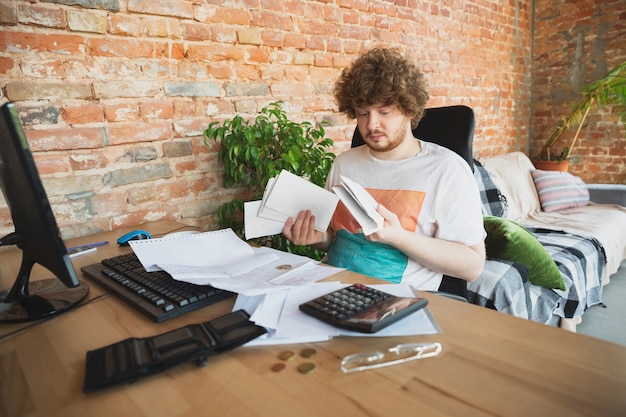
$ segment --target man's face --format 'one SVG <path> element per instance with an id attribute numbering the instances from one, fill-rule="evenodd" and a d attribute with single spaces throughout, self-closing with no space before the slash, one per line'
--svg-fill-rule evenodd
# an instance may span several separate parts
<path id="1" fill-rule="evenodd" d="M 383 105 L 371 105 L 371 106 L 356 109 L 357 123 L 358 128 L 365 142 L 370 149 L 376 153 L 380 153 L 392 151 L 402 143 L 410 130 L 410 119 L 395 105 L 381 106 Z"/>

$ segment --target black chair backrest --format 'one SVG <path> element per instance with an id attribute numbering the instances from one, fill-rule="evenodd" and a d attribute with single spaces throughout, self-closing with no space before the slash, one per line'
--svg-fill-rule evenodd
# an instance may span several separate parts
<path id="1" fill-rule="evenodd" d="M 453 105 L 455 106 L 437 107 L 429 108 L 425 109 L 424 115 L 419 124 L 412 132 L 415 137 L 420 139 L 438 144 L 452 150 L 461 156 L 469 165 L 474 171 L 472 148 L 475 124 L 475 118 L 473 110 L 469 107 L 464 105 Z M 356 127 L 351 144 L 351 148 L 364 144 L 363 138 Z"/>

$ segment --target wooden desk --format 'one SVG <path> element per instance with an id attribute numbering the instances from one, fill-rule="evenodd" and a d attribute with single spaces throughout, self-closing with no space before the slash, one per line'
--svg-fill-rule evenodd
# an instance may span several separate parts
<path id="1" fill-rule="evenodd" d="M 430 310 L 443 330 L 443 334 L 405 338 L 336 338 L 329 342 L 288 346 L 244 347 L 210 358 L 207 367 L 199 368 L 190 363 L 130 385 L 88 395 L 82 393 L 85 352 L 132 336 L 141 337 L 151 336 L 191 323 L 205 321 L 231 311 L 232 299 L 160 324 L 152 322 L 116 298 L 107 297 L 0 340 L 0 416 L 86 417 L 91 416 L 222 416 L 323 417 L 344 416 L 626 416 L 626 347 L 520 319 L 442 297 L 428 295 Z M 344 375 L 339 368 L 340 358 L 351 353 L 383 349 L 408 341 L 440 341 L 444 347 L 440 356 L 376 370 Z M 114 242 L 124 230 L 71 240 L 68 245 L 104 240 L 113 242 L 95 253 L 74 258 L 76 268 L 122 252 Z M 301 374 L 295 368 L 305 360 L 297 355 L 287 362 L 283 372 L 272 372 L 271 366 L 280 362 L 278 355 L 287 349 L 299 353 L 304 347 L 314 347 L 318 353 L 310 360 L 317 365 L 312 374 Z M 19 258 L 14 251 L 4 251 L 0 255 L 3 289 L 10 285 L 17 271 Z M 161 233 L 177 227 L 173 222 L 161 222 L 142 226 L 151 233 Z M 346 282 L 364 281 L 364 277 L 350 272 L 343 272 L 335 276 Z M 104 293 L 101 288 L 85 279 L 91 287 L 89 299 Z M 0 325 L 0 336 L 26 324 Z M 39 269 L 36 276 L 50 277 Z"/>

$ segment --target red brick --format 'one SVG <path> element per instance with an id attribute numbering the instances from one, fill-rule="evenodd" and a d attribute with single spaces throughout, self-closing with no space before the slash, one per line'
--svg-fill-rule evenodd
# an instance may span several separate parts
<path id="1" fill-rule="evenodd" d="M 82 55 L 88 48 L 87 46 L 88 42 L 84 37 L 77 35 L 49 34 L 51 35 L 45 37 L 47 51 L 65 55 Z"/>
<path id="2" fill-rule="evenodd" d="M 269 63 L 269 54 L 266 48 L 259 47 L 257 48 L 249 48 L 244 51 L 244 55 L 247 62 L 260 63 Z"/>
<path id="3" fill-rule="evenodd" d="M 170 38 L 179 39 L 182 32 L 179 21 L 175 19 L 159 17 L 154 18 L 148 18 L 144 19 L 144 22 L 148 36 Z"/>
<path id="4" fill-rule="evenodd" d="M 68 173 L 70 172 L 70 168 L 64 158 L 59 153 L 54 155 L 48 152 L 44 154 L 39 154 L 34 157 L 35 161 L 39 174 L 43 176 L 51 174 Z"/>
<path id="5" fill-rule="evenodd" d="M 77 127 L 75 128 L 42 129 L 40 130 L 27 130 L 26 133 L 31 148 L 33 152 L 40 151 L 63 150 L 88 149 L 101 147 L 104 144 L 102 128 Z"/>
<path id="6" fill-rule="evenodd" d="M 240 48 L 211 45 L 195 45 L 189 45 L 186 55 L 187 59 L 203 60 L 216 61 L 231 60 L 236 62 L 243 60 L 243 53 Z"/>
<path id="7" fill-rule="evenodd" d="M 164 119 L 171 119 L 174 114 L 174 109 L 172 104 L 160 102 L 145 102 L 140 104 L 140 113 L 141 117 L 145 120 Z"/>
<path id="8" fill-rule="evenodd" d="M 109 14 L 108 21 L 108 32 L 113 35 L 129 36 L 134 37 L 139 37 L 142 33 L 142 20 L 136 17 L 126 16 L 119 13 Z"/>
<path id="9" fill-rule="evenodd" d="M 72 169 L 76 171 L 85 170 L 99 169 L 104 168 L 108 166 L 109 162 L 104 153 L 100 150 L 94 150 L 96 151 L 84 152 L 72 152 L 69 157 L 70 165 Z"/>
<path id="10" fill-rule="evenodd" d="M 203 41 L 211 39 L 211 26 L 203 23 L 193 22 L 183 22 L 183 31 L 185 39 L 195 41 Z"/>
<path id="11" fill-rule="evenodd" d="M 251 21 L 251 15 L 250 11 L 243 9 L 218 8 L 213 10 L 212 9 L 212 13 L 206 15 L 201 21 L 211 23 L 216 23 L 222 25 L 249 25 Z"/>
<path id="12" fill-rule="evenodd" d="M 2 74 L 6 74 L 8 73 L 15 68 L 15 62 L 12 58 L 8 57 L 0 57 L 0 73 Z"/>
<path id="13" fill-rule="evenodd" d="M 92 56 L 118 57 L 135 58 L 160 58 L 165 57 L 164 52 L 167 49 L 165 44 L 149 41 L 132 40 L 124 39 L 100 38 L 95 38 L 90 40 L 91 52 Z"/>
<path id="14" fill-rule="evenodd" d="M 149 0 L 128 0 L 128 10 L 132 12 L 151 14 L 184 18 L 193 18 L 193 5 L 190 1 L 170 0 L 160 0 L 156 2 Z"/>
<path id="15" fill-rule="evenodd" d="M 23 53 L 30 52 L 43 52 L 47 51 L 47 44 L 46 36 L 44 35 L 32 33 L 18 32 L 0 31 L 0 51 L 15 50 Z"/>
<path id="16" fill-rule="evenodd" d="M 284 45 L 285 48 L 295 48 L 300 49 L 305 47 L 306 43 L 306 37 L 300 34 L 294 33 L 287 33 L 289 34 L 285 34 L 285 38 Z"/>
<path id="17" fill-rule="evenodd" d="M 64 122 L 71 125 L 100 122 L 104 121 L 104 116 L 102 107 L 98 105 L 85 104 L 87 105 L 75 106 L 65 106 L 61 108 L 61 115 Z"/>
<path id="18" fill-rule="evenodd" d="M 19 10 L 18 15 L 18 21 L 23 24 L 30 24 L 52 28 L 57 28 L 61 29 L 65 28 L 67 23 L 65 13 L 63 9 L 56 7 L 52 8 L 48 7 L 42 7 L 37 4 L 21 4 L 17 6 Z"/>
<path id="19" fill-rule="evenodd" d="M 161 140 L 169 139 L 173 137 L 172 127 L 170 123 L 158 122 L 145 123 L 137 122 L 135 123 L 129 123 L 111 124 L 107 126 L 108 144 L 113 145 L 141 142 L 151 142 Z"/>
<path id="20" fill-rule="evenodd" d="M 189 188 L 187 182 L 177 182 L 177 183 L 161 185 L 157 187 L 158 197 L 161 201 L 180 200 L 184 200 L 189 194 Z"/>
<path id="21" fill-rule="evenodd" d="M 276 13 L 261 11 L 259 11 L 252 14 L 251 21 L 252 25 L 263 27 L 271 28 L 276 30 L 289 31 L 294 31 L 292 20 L 289 16 L 286 16 Z"/>
<path id="22" fill-rule="evenodd" d="M 139 104 L 119 104 L 117 105 L 110 105 L 106 106 L 104 110 L 105 116 L 107 121 L 114 122 L 121 122 L 139 120 Z"/>

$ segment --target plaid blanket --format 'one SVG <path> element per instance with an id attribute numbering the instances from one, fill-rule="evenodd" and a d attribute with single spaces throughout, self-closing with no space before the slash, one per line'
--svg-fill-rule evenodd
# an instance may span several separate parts
<path id="1" fill-rule="evenodd" d="M 482 274 L 476 281 L 468 283 L 468 301 L 474 304 L 493 309 L 500 312 L 542 323 L 547 323 L 553 318 L 553 314 L 559 303 L 560 296 L 552 290 L 530 283 L 528 270 L 523 264 L 502 260 L 494 260 L 490 259 L 485 262 L 485 266 Z"/>
<path id="2" fill-rule="evenodd" d="M 483 214 L 491 215 L 501 217 L 506 217 L 508 203 L 505 196 L 499 190 L 491 178 L 489 173 L 478 160 L 474 159 L 474 178 L 478 187 L 481 199 Z"/>
<path id="3" fill-rule="evenodd" d="M 564 280 L 566 290 L 553 290 L 561 299 L 555 313 L 558 317 L 572 318 L 581 316 L 587 308 L 602 302 L 602 280 L 606 264 L 606 256 L 603 248 L 599 241 L 593 238 L 585 237 L 560 231 L 528 227 L 556 262 Z"/>
<path id="4" fill-rule="evenodd" d="M 472 303 L 518 317 L 544 323 L 554 322 L 554 316 L 569 318 L 581 316 L 587 308 L 602 302 L 602 278 L 606 262 L 603 248 L 597 240 L 560 231 L 537 228 L 528 228 L 546 249 L 559 267 L 566 287 L 565 291 L 546 288 L 530 283 L 528 270 L 524 265 L 503 260 L 487 260 L 482 274 L 479 279 L 468 284 L 468 300 Z"/>

